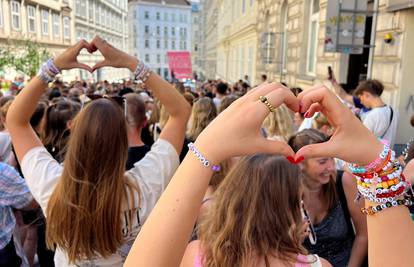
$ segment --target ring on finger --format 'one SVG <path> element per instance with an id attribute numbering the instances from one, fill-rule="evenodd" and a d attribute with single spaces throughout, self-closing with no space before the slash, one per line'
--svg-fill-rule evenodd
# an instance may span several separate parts
<path id="1" fill-rule="evenodd" d="M 263 96 L 259 96 L 259 100 L 266 105 L 270 112 L 273 112 L 277 109 L 268 101 L 267 97 Z"/>

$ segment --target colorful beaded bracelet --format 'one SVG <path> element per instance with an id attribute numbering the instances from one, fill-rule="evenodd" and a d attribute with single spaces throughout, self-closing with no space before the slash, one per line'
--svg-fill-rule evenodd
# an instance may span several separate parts
<path id="1" fill-rule="evenodd" d="M 414 203 L 413 202 L 411 197 L 406 197 L 403 199 L 398 199 L 396 200 L 383 203 L 376 206 L 370 206 L 366 208 L 361 208 L 361 212 L 366 215 L 373 215 L 388 208 L 400 206 L 402 205 L 406 206 L 410 206 Z"/>
<path id="2" fill-rule="evenodd" d="M 198 150 L 193 143 L 189 143 L 188 146 L 189 149 L 197 158 L 205 167 L 210 167 L 210 163 Z M 218 165 L 214 165 L 211 167 L 212 171 L 216 172 L 220 171 L 221 167 Z"/>

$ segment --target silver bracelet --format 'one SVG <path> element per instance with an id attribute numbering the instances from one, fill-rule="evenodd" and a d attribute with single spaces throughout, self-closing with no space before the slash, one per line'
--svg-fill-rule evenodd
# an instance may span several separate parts
<path id="1" fill-rule="evenodd" d="M 188 146 L 189 149 L 197 158 L 205 167 L 210 167 L 210 163 L 201 153 L 195 146 L 194 143 L 189 143 Z M 216 172 L 220 171 L 221 167 L 218 165 L 214 165 L 211 167 L 212 171 Z"/>
<path id="2" fill-rule="evenodd" d="M 144 83 L 145 83 L 152 72 L 152 70 L 146 65 L 141 61 L 139 61 L 136 69 L 134 72 L 134 76 L 135 80 L 140 81 L 141 81 Z"/>

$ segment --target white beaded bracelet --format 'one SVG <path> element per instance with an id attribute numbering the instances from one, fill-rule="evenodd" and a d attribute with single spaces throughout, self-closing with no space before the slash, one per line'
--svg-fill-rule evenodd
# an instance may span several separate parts
<path id="1" fill-rule="evenodd" d="M 211 164 L 210 163 L 201 153 L 202 152 L 198 151 L 194 144 L 195 143 L 189 143 L 188 146 L 189 149 L 198 159 L 205 167 L 210 167 Z M 212 171 L 216 172 L 220 171 L 221 167 L 218 165 L 214 165 L 211 167 Z"/>

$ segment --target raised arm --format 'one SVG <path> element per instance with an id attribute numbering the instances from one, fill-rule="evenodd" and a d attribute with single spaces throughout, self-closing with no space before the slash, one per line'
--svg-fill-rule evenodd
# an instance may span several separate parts
<path id="1" fill-rule="evenodd" d="M 212 173 L 211 167 L 206 167 L 190 152 L 180 166 L 141 230 L 132 248 L 124 266 L 179 266 L 187 245 Z M 233 156 L 251 154 L 259 152 L 292 156 L 293 152 L 287 144 L 282 142 L 267 140 L 258 133 L 265 117 L 270 113 L 268 107 L 259 100 L 260 95 L 265 96 L 273 106 L 277 107 L 284 101 L 293 111 L 298 111 L 299 105 L 292 93 L 287 89 L 274 84 L 265 84 L 235 102 L 223 112 L 201 133 L 194 145 L 206 159 L 210 160 L 211 164 L 215 164 Z"/>
<path id="2" fill-rule="evenodd" d="M 180 154 L 183 145 L 187 123 L 191 112 L 191 107 L 181 94 L 169 83 L 153 72 L 149 76 L 145 83 L 148 88 L 151 89 L 155 96 L 162 103 L 169 115 L 167 123 L 160 134 L 160 138 L 166 140 L 174 146 L 178 154 Z M 95 46 L 103 55 L 105 59 L 94 66 L 93 69 L 101 68 L 105 66 L 120 67 L 125 67 L 129 69 L 133 72 L 135 71 L 139 63 L 138 59 L 123 52 L 115 48 L 97 36 L 94 39 L 91 44 Z"/>
<path id="3" fill-rule="evenodd" d="M 29 150 L 35 147 L 43 145 L 30 125 L 30 119 L 36 108 L 40 98 L 44 93 L 48 83 L 46 82 L 38 76 L 35 76 L 28 84 L 17 96 L 10 107 L 6 118 L 8 129 L 10 133 L 15 151 L 20 162 Z M 69 48 L 55 59 L 52 62 L 59 71 L 74 68 L 82 68 L 91 71 L 89 66 L 77 62 L 76 58 L 82 48 L 90 49 L 89 44 L 83 40 Z"/>

